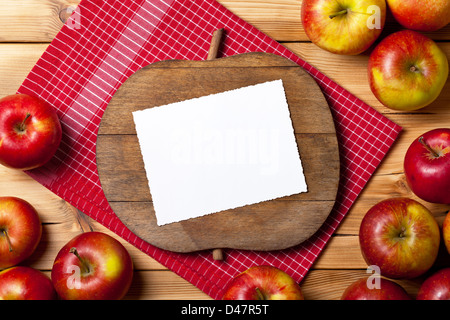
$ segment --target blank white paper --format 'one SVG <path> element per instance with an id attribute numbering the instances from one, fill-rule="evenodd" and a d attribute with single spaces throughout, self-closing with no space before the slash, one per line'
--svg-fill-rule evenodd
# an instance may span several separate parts
<path id="1" fill-rule="evenodd" d="M 225 92 L 134 112 L 133 116 L 158 225 L 162 225 L 274 199 L 308 191 L 290 115 L 282 80 L 276 80 Z"/>

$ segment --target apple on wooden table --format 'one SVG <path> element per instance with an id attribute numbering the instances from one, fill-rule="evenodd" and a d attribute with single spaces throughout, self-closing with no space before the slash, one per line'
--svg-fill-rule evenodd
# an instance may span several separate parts
<path id="1" fill-rule="evenodd" d="M 38 214 L 34 207 L 25 200 L 15 197 L 0 197 L 0 269 L 7 268 L 18 264 L 30 257 L 37 247 L 42 235 L 42 225 Z"/>
<path id="2" fill-rule="evenodd" d="M 0 271 L 0 300 L 55 300 L 57 297 L 55 290 L 51 281 L 47 276 L 40 271 L 30 267 L 24 266 L 14 266 Z"/>
<path id="3" fill-rule="evenodd" d="M 293 278 L 283 271 L 275 267 L 267 265 L 263 265 L 259 266 L 253 266 L 234 277 L 229 283 L 225 289 L 223 300 L 305 300 L 299 284 L 295 282 Z"/>
<path id="4" fill-rule="evenodd" d="M 425 279 L 418 291 L 416 298 L 418 300 L 450 300 L 450 268 L 444 268 L 434 273 L 429 277 Z"/>
<path id="5" fill-rule="evenodd" d="M 372 282 L 372 280 L 369 276 L 355 281 L 347 287 L 341 297 L 341 300 L 412 300 L 403 287 L 396 283 L 388 279 L 382 278 L 381 277 L 375 281 Z"/>
<path id="6" fill-rule="evenodd" d="M 412 199 L 399 197 L 384 200 L 371 207 L 362 219 L 359 234 L 359 241 L 362 254 L 367 263 L 378 267 L 382 276 L 394 279 L 408 279 L 417 277 L 423 274 L 431 268 L 437 258 L 440 242 L 440 232 L 439 227 L 432 213 L 422 204 Z"/>
<path id="7" fill-rule="evenodd" d="M 412 111 L 426 107 L 438 98 L 447 80 L 449 71 L 448 62 L 446 55 L 433 40 L 417 32 L 409 30 L 404 30 L 389 35 L 377 45 L 370 55 L 368 65 L 368 73 L 370 88 L 377 99 L 385 106 L 395 110 Z"/>
<path id="8" fill-rule="evenodd" d="M 449 254 L 450 254 L 450 211 L 447 213 L 443 223 L 442 229 L 443 237 L 444 244 Z"/>
<path id="9" fill-rule="evenodd" d="M 436 31 L 446 26 L 450 21 L 450 0 L 435 0 L 431 1 L 427 0 L 387 0 L 388 5 L 395 19 L 403 26 L 408 29 L 419 31 Z"/>
<path id="10" fill-rule="evenodd" d="M 0 101 L 0 164 L 11 168 L 23 170 L 30 170 L 44 165 L 53 157 L 60 144 L 62 137 L 62 130 L 60 121 L 54 108 L 45 101 L 37 97 L 24 94 L 16 94 L 3 97 Z"/>
<path id="11" fill-rule="evenodd" d="M 303 27 L 310 40 L 318 46 L 323 49 L 336 54 L 351 55 L 357 55 L 367 50 L 376 40 L 380 35 L 384 27 L 386 16 L 386 4 L 385 0 L 349 0 L 345 1 L 341 0 L 302 0 L 301 17 Z"/>
<path id="12" fill-rule="evenodd" d="M 444 204 L 450 204 L 450 128 L 436 128 L 425 133 L 414 140 L 409 147 L 405 155 L 404 162 L 404 169 L 407 182 L 412 191 L 420 198 L 428 202 Z"/>
<path id="13" fill-rule="evenodd" d="M 128 291 L 132 281 L 133 275 L 133 265 L 132 260 L 127 250 L 119 241 L 104 233 L 100 232 L 85 232 L 75 237 L 71 240 L 60 250 L 55 259 L 52 269 L 51 276 L 53 284 L 60 298 L 64 300 L 118 300 L 123 298 Z"/>

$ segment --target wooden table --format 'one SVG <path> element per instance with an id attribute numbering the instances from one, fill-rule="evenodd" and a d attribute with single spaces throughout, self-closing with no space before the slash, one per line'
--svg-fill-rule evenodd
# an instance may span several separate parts
<path id="1" fill-rule="evenodd" d="M 405 196 L 420 200 L 411 193 L 406 183 L 402 165 L 405 152 L 412 140 L 422 133 L 437 127 L 450 127 L 450 80 L 446 84 L 440 97 L 430 107 L 414 112 L 397 112 L 383 107 L 370 91 L 367 79 L 366 68 L 368 53 L 357 56 L 339 56 L 325 52 L 310 42 L 303 31 L 300 19 L 301 0 L 218 0 L 226 7 L 284 45 L 361 99 L 405 129 L 366 187 L 310 271 L 301 283 L 306 299 L 339 299 L 345 288 L 353 281 L 366 275 L 367 265 L 361 255 L 358 242 L 358 232 L 361 219 L 368 209 L 377 202 L 389 197 Z M 206 294 L 85 215 L 49 191 L 24 173 L 0 166 L 0 195 L 12 195 L 24 198 L 33 204 L 39 212 L 43 223 L 43 238 L 37 250 L 26 263 L 49 274 L 56 254 L 67 241 L 84 230 L 96 230 L 111 234 L 122 242 L 129 251 L 135 264 L 134 281 L 126 299 L 211 299 Z M 63 24 L 60 18 L 61 10 L 78 4 L 80 0 L 3 0 L 0 10 L 0 97 L 15 93 L 29 72 Z M 450 24 L 442 30 L 426 34 L 436 40 L 450 60 Z M 432 211 L 440 225 L 450 207 L 422 202 Z M 399 281 L 412 296 L 417 292 L 421 279 Z M 383 35 L 401 29 L 390 16 Z M 443 252 L 438 261 L 439 265 L 450 266 L 449 255 Z"/>

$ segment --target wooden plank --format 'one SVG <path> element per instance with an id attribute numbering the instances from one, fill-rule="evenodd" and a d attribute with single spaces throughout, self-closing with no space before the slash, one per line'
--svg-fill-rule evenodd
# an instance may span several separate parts
<path id="1" fill-rule="evenodd" d="M 81 0 L 3 0 L 0 9 L 0 23 L 2 27 L 0 31 L 0 42 L 50 42 L 63 26 L 64 12 L 67 8 L 75 8 Z M 301 22 L 301 0 L 283 0 L 273 1 L 251 0 L 217 0 L 231 11 L 277 41 L 309 41 L 303 29 Z M 450 40 L 450 25 L 442 29 L 431 33 L 424 33 L 436 40 Z M 387 19 L 384 34 L 402 29 L 389 13 Z"/>

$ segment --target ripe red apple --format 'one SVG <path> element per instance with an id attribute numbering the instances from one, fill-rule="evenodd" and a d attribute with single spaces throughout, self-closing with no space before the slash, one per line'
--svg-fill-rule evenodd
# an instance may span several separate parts
<path id="1" fill-rule="evenodd" d="M 387 0 L 388 5 L 395 19 L 403 26 L 408 29 L 419 31 L 435 31 L 444 27 L 450 22 L 450 0 L 435 0 L 431 1 L 425 0 Z"/>
<path id="2" fill-rule="evenodd" d="M 223 300 L 305 300 L 300 287 L 286 272 L 272 266 L 263 265 L 251 267 L 233 278 L 228 285 L 223 296 Z"/>
<path id="3" fill-rule="evenodd" d="M 432 103 L 440 94 L 447 80 L 449 71 L 448 62 L 446 55 L 433 40 L 417 32 L 409 30 L 404 30 L 389 35 L 377 45 L 370 55 L 368 65 L 368 75 L 371 90 L 378 100 L 386 107 L 397 110 L 417 110 L 425 107 Z"/>
<path id="4" fill-rule="evenodd" d="M 444 268 L 434 273 L 424 281 L 419 289 L 418 293 L 416 297 L 417 300 L 450 300 L 450 268 Z"/>
<path id="5" fill-rule="evenodd" d="M 450 204 L 450 128 L 438 128 L 429 131 L 414 140 L 409 147 L 405 155 L 404 162 L 404 169 L 407 182 L 414 194 L 425 201 L 433 203 Z"/>
<path id="6" fill-rule="evenodd" d="M 353 0 L 346 1 L 338 0 L 303 0 L 301 10 L 301 17 L 304 30 L 311 41 L 323 49 L 336 54 L 355 55 L 363 52 L 369 48 L 380 35 L 385 23 L 386 13 L 386 5 L 385 0 L 363 0 L 365 1 Z"/>
<path id="7" fill-rule="evenodd" d="M 130 256 L 127 250 L 119 241 L 104 233 L 100 232 L 87 232 L 79 235 L 68 242 L 59 252 L 55 259 L 51 274 L 52 281 L 57 292 L 61 299 L 68 300 L 118 300 L 123 298 L 130 287 L 133 275 L 133 264 Z"/>
<path id="8" fill-rule="evenodd" d="M 41 166 L 48 162 L 54 155 L 60 143 L 62 136 L 62 131 L 59 119 L 53 107 L 43 100 L 39 98 L 23 94 L 16 94 L 3 97 L 0 101 L 0 164 L 11 168 L 25 170 L 30 170 Z"/>
<path id="9" fill-rule="evenodd" d="M 52 282 L 47 276 L 40 271 L 30 267 L 22 266 L 16 266 L 0 271 L 0 300 L 53 300 L 57 298 Z"/>
<path id="10" fill-rule="evenodd" d="M 443 236 L 444 243 L 447 250 L 450 255 L 450 211 L 449 211 L 446 216 L 444 220 L 442 228 Z"/>
<path id="11" fill-rule="evenodd" d="M 429 210 L 419 202 L 408 198 L 390 198 L 382 201 L 374 205 L 365 215 L 360 225 L 359 238 L 362 255 L 368 264 L 377 266 L 382 276 L 395 279 L 417 277 L 429 270 L 435 261 L 438 254 L 440 241 L 440 232 L 438 224 Z"/>
<path id="12" fill-rule="evenodd" d="M 383 278 L 379 278 L 379 286 L 371 284 L 371 278 L 367 277 L 366 278 L 360 279 L 354 282 L 347 287 L 341 297 L 341 300 L 411 300 L 411 297 L 407 293 L 402 286 L 390 280 Z"/>
<path id="13" fill-rule="evenodd" d="M 0 269 L 7 268 L 18 264 L 28 258 L 35 250 L 41 238 L 42 232 L 42 225 L 38 214 L 34 207 L 29 203 L 22 199 L 14 197 L 0 197 Z"/>

